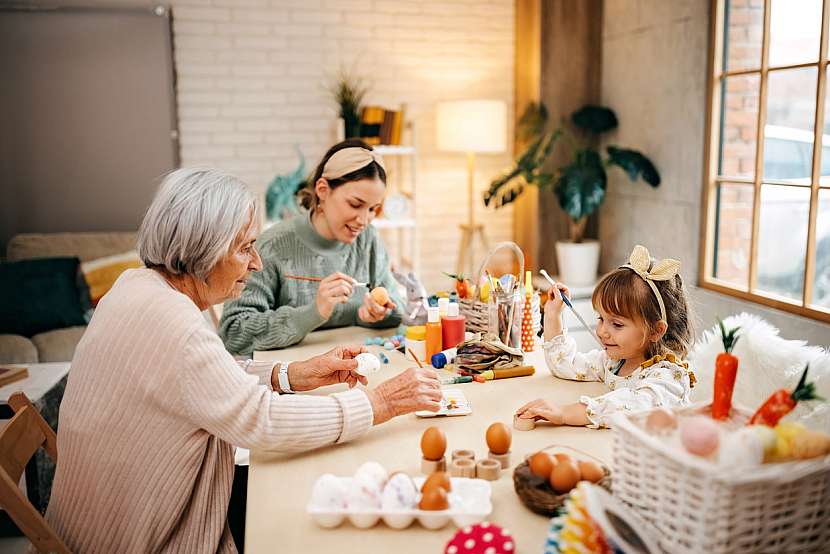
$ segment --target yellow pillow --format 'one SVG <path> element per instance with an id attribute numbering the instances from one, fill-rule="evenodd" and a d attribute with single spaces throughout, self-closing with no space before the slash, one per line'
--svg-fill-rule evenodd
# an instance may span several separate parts
<path id="1" fill-rule="evenodd" d="M 143 265 L 136 251 L 132 251 L 81 263 L 81 270 L 89 287 L 91 300 L 93 306 L 97 305 L 98 301 L 107 293 L 121 274 L 128 269 L 142 267 Z"/>

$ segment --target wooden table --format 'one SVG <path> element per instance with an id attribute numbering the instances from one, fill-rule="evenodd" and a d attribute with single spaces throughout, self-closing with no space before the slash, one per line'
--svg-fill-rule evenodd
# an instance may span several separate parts
<path id="1" fill-rule="evenodd" d="M 338 528 L 327 530 L 316 526 L 305 511 L 314 482 L 320 474 L 351 475 L 365 461 L 378 461 L 390 471 L 403 471 L 414 476 L 420 473 L 420 436 L 427 427 L 436 425 L 443 429 L 448 439 L 447 456 L 454 449 L 474 449 L 478 458 L 486 456 L 485 430 L 493 421 L 501 421 L 512 427 L 512 414 L 522 404 L 540 396 L 561 403 L 575 402 L 582 394 L 595 395 L 604 392 L 602 384 L 565 381 L 551 377 L 540 350 L 530 356 L 537 370 L 534 376 L 479 383 L 450 385 L 462 390 L 471 402 L 474 414 L 460 417 L 418 418 L 412 414 L 396 418 L 371 430 L 358 440 L 301 454 L 285 455 L 252 451 L 248 488 L 245 553 L 287 552 L 441 552 L 456 530 L 451 524 L 438 531 L 430 531 L 415 523 L 406 530 L 394 530 L 381 523 L 369 530 L 357 529 L 346 522 Z M 513 488 L 512 469 L 503 470 L 501 479 L 492 483 L 493 512 L 489 520 L 510 530 L 516 538 L 519 552 L 540 552 L 545 541 L 549 519 L 535 514 L 522 505 Z M 517 464 L 529 453 L 554 443 L 572 446 L 596 456 L 611 465 L 611 436 L 608 430 L 540 426 L 529 432 L 513 431 L 512 464 Z M 365 337 L 378 335 L 378 331 L 355 328 L 343 328 L 312 333 L 300 345 L 284 350 L 255 353 L 255 359 L 293 361 L 319 354 L 338 344 L 363 344 Z M 370 387 L 412 365 L 401 353 L 387 352 L 391 362 L 370 379 Z M 323 394 L 345 389 L 344 384 L 314 391 Z M 374 346 L 369 349 L 376 353 L 380 347 Z"/>

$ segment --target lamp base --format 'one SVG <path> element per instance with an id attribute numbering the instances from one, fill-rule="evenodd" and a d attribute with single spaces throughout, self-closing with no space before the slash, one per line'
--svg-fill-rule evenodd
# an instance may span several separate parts
<path id="1" fill-rule="evenodd" d="M 467 267 L 467 276 L 472 279 L 478 276 L 473 276 L 473 271 L 475 271 L 473 249 L 475 237 L 478 235 L 486 253 L 489 252 L 490 246 L 484 230 L 484 226 L 479 224 L 462 224 L 460 227 L 462 231 L 462 236 L 459 249 L 459 253 L 456 274 L 462 274 Z"/>

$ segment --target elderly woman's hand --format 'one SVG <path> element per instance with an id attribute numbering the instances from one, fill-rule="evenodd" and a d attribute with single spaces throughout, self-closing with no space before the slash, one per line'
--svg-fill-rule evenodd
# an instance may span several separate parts
<path id="1" fill-rule="evenodd" d="M 373 410 L 373 421 L 375 425 L 385 422 L 393 417 L 421 410 L 439 411 L 442 394 L 437 376 L 434 370 L 427 368 L 411 368 L 367 391 Z"/>
<path id="2" fill-rule="evenodd" d="M 358 364 L 354 358 L 361 353 L 366 352 L 365 347 L 357 346 L 339 346 L 326 353 L 306 360 L 289 364 L 288 369 L 288 376 L 291 389 L 298 392 L 312 390 L 322 386 L 341 383 L 347 383 L 350 389 L 358 383 L 367 384 L 367 379 L 356 372 Z"/>

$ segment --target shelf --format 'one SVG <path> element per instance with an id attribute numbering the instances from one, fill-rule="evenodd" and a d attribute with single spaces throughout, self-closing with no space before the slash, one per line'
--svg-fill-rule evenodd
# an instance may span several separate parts
<path id="1" fill-rule="evenodd" d="M 396 145 L 376 145 L 372 149 L 383 156 L 399 156 L 414 155 L 416 150 L 414 146 Z"/>
<path id="2" fill-rule="evenodd" d="M 407 218 L 391 220 L 383 218 L 372 220 L 372 225 L 379 229 L 413 228 L 417 227 L 414 219 Z"/>

